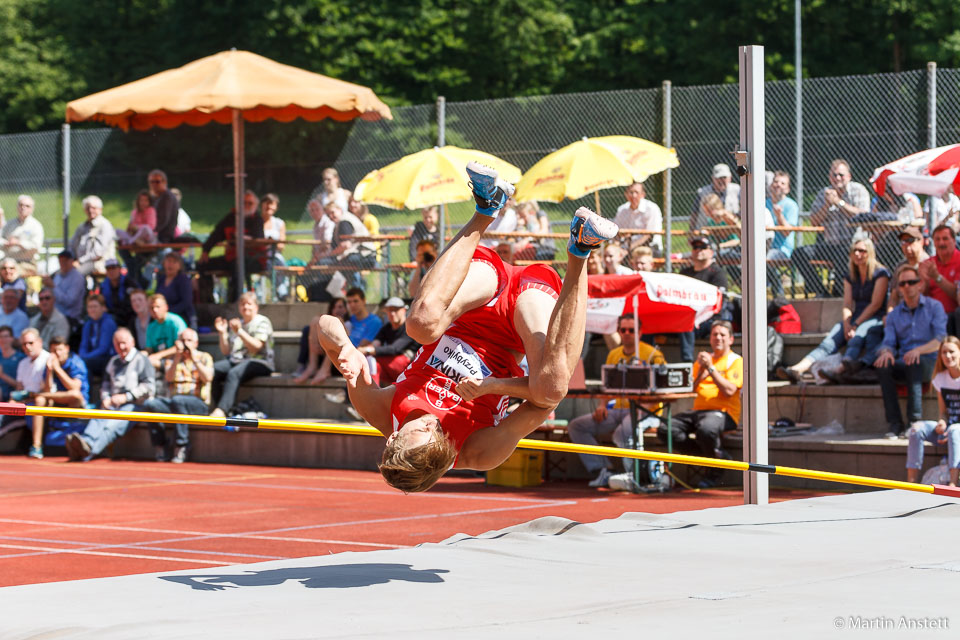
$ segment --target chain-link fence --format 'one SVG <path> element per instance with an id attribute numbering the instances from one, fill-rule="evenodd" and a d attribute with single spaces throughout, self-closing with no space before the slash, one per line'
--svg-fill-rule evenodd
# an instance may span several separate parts
<path id="1" fill-rule="evenodd" d="M 281 197 L 280 216 L 286 219 L 291 236 L 309 238 L 313 224 L 306 203 L 320 192 L 322 168 L 337 167 L 344 186 L 351 189 L 366 173 L 437 143 L 441 121 L 445 143 L 490 152 L 526 170 L 543 156 L 582 137 L 623 134 L 661 142 L 669 136 L 681 163 L 672 173 L 669 216 L 677 233 L 670 244 L 677 268 L 684 265 L 690 250 L 685 234 L 691 225 L 708 224 L 697 201 L 697 189 L 711 187 L 713 166 L 721 162 L 733 170 L 732 153 L 739 140 L 739 92 L 736 84 L 532 97 L 446 104 L 442 119 L 435 104 L 395 108 L 393 121 L 346 123 L 263 123 L 247 125 L 247 184 L 257 192 L 274 191 Z M 830 184 L 830 164 L 835 157 L 849 160 L 853 181 L 867 186 L 867 199 L 874 195 L 867 182 L 874 168 L 930 145 L 950 143 L 960 138 L 960 69 L 804 80 L 803 85 L 802 175 L 798 175 L 794 81 L 769 82 L 766 86 L 766 168 L 790 173 L 792 197 L 800 202 L 801 224 L 809 224 L 816 196 Z M 125 133 L 107 129 L 74 129 L 70 134 L 70 228 L 82 221 L 79 199 L 92 192 L 102 196 L 116 211 L 128 211 L 150 168 L 161 167 L 184 192 L 184 206 L 207 231 L 232 206 L 231 147 L 229 127 L 213 126 Z M 909 201 L 880 204 L 878 213 L 844 221 L 841 233 L 825 244 L 823 232 L 793 233 L 794 253 L 773 265 L 770 275 L 796 295 L 836 293 L 831 283 L 841 283 L 847 261 L 849 238 L 859 225 L 874 237 L 880 260 L 891 267 L 902 259 L 891 226 L 914 211 Z M 29 192 L 37 201 L 36 213 L 51 239 L 62 235 L 63 183 L 62 131 L 0 136 L 0 203 L 9 218 L 16 213 L 16 194 Z M 421 218 L 419 212 L 373 208 L 384 233 L 404 234 Z M 601 212 L 609 217 L 624 200 L 623 188 L 612 188 L 598 193 Z M 403 241 L 381 247 L 380 264 L 406 262 L 409 250 Z M 560 232 L 576 205 L 540 203 Z M 646 180 L 647 198 L 663 207 L 667 198 L 663 173 Z M 402 293 L 396 277 L 382 275 L 370 293 L 372 300 L 389 293 Z M 447 207 L 447 223 L 454 228 L 472 215 L 470 202 Z M 289 262 L 310 261 L 310 246 L 289 244 L 283 253 Z M 735 246 L 721 256 L 736 289 L 739 280 Z M 592 194 L 582 204 L 593 205 Z"/>

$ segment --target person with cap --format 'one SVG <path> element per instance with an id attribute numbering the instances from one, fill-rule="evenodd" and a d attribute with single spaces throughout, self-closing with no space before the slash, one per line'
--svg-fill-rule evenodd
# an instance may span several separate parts
<path id="1" fill-rule="evenodd" d="M 897 275 L 902 267 L 911 266 L 916 268 L 930 257 L 924 249 L 926 239 L 919 226 L 910 224 L 902 228 L 899 234 L 899 242 L 904 258 L 894 269 L 891 283 L 897 283 Z M 898 286 L 891 286 L 887 307 L 887 313 L 900 303 L 901 298 Z M 921 284 L 921 293 L 926 294 L 926 281 Z"/>
<path id="2" fill-rule="evenodd" d="M 697 190 L 691 213 L 690 229 L 699 229 L 703 224 L 700 220 L 703 215 L 701 210 L 703 198 L 712 193 L 717 195 L 721 199 L 725 210 L 739 217 L 740 211 L 740 186 L 732 181 L 732 173 L 728 165 L 720 162 L 713 167 L 711 175 L 711 183 L 702 187 Z"/>
<path id="3" fill-rule="evenodd" d="M 75 266 L 75 256 L 71 250 L 65 249 L 58 254 L 60 269 L 51 276 L 45 276 L 42 281 L 46 287 L 52 287 L 55 295 L 56 308 L 72 322 L 78 322 L 82 316 L 84 300 L 86 293 L 86 279 Z"/>
<path id="4" fill-rule="evenodd" d="M 411 362 L 419 346 L 407 333 L 405 324 L 407 311 L 407 305 L 398 297 L 391 297 L 382 304 L 388 322 L 381 327 L 371 343 L 358 348 L 361 353 L 368 356 L 372 378 L 381 386 L 388 386 L 394 383 L 399 375 Z"/>
<path id="5" fill-rule="evenodd" d="M 53 289 L 48 287 L 40 291 L 38 297 L 38 304 L 39 312 L 30 319 L 29 327 L 37 330 L 42 341 L 44 348 L 49 348 L 50 340 L 55 336 L 70 336 L 70 324 L 66 316 L 56 308 L 56 297 Z"/>
<path id="6" fill-rule="evenodd" d="M 680 274 L 700 280 L 718 287 L 725 290 L 728 285 L 727 275 L 723 268 L 716 262 L 713 244 L 709 236 L 695 235 L 690 239 L 691 251 L 691 265 L 682 269 Z M 720 312 L 704 322 L 694 331 L 680 332 L 681 350 L 681 362 L 692 362 L 694 357 L 694 343 L 696 338 L 708 338 L 711 325 L 715 320 L 731 320 L 731 315 L 725 304 Z"/>
<path id="7" fill-rule="evenodd" d="M 102 215 L 103 209 L 103 203 L 99 197 L 92 195 L 84 198 L 82 204 L 87 220 L 78 226 L 70 242 L 70 250 L 74 254 L 79 272 L 85 276 L 95 272 L 102 273 L 105 269 L 105 261 L 116 256 L 116 232 L 111 223 Z"/>

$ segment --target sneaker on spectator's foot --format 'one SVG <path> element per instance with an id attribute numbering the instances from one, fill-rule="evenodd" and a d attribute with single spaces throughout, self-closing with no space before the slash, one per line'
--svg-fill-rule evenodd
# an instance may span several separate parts
<path id="1" fill-rule="evenodd" d="M 162 462 L 166 461 L 166 456 L 165 447 L 161 446 L 154 446 L 155 457 L 155 461 Z"/>
<path id="2" fill-rule="evenodd" d="M 83 461 L 89 458 L 92 454 L 92 450 L 88 442 L 77 433 L 71 433 L 66 436 L 65 444 L 68 454 L 69 459 L 73 461 Z"/>
<path id="3" fill-rule="evenodd" d="M 477 204 L 476 211 L 481 214 L 491 217 L 495 217 L 497 213 L 505 204 L 507 200 L 514 192 L 514 186 L 505 181 L 498 178 L 498 172 L 494 169 L 472 161 L 466 165 L 466 171 L 470 180 L 469 184 Z"/>
<path id="4" fill-rule="evenodd" d="M 628 491 L 633 493 L 637 493 L 641 492 L 642 488 L 637 482 L 632 472 L 625 472 L 609 476 L 607 485 L 611 490 Z"/>
<path id="5" fill-rule="evenodd" d="M 905 428 L 901 425 L 889 425 L 890 430 L 884 434 L 884 438 L 891 440 L 895 440 L 900 439 L 901 435 L 905 433 Z"/>
<path id="6" fill-rule="evenodd" d="M 607 487 L 609 479 L 612 475 L 609 469 L 603 468 L 596 477 L 591 481 L 588 484 L 589 487 L 594 488 Z"/>
<path id="7" fill-rule="evenodd" d="M 43 459 L 44 455 L 41 447 L 31 446 L 28 453 L 28 458 L 39 459 Z"/>
<path id="8" fill-rule="evenodd" d="M 570 239 L 568 243 L 568 251 L 575 256 L 586 259 L 592 251 L 597 248 L 605 241 L 615 237 L 620 229 L 614 222 L 599 215 L 585 207 L 581 207 L 576 211 L 570 226 Z"/>
<path id="9" fill-rule="evenodd" d="M 172 455 L 170 462 L 178 464 L 184 463 L 187 458 L 187 446 L 176 446 Z"/>

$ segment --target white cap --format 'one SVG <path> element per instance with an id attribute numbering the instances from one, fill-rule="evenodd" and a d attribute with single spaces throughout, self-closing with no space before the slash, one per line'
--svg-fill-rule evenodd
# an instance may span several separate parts
<path id="1" fill-rule="evenodd" d="M 408 308 L 401 298 L 395 296 L 386 300 L 381 306 L 384 308 Z"/>
<path id="2" fill-rule="evenodd" d="M 717 178 L 728 177 L 728 178 L 732 177 L 732 173 L 728 165 L 724 163 L 719 163 L 714 166 L 712 172 L 712 178 L 717 179 Z"/>

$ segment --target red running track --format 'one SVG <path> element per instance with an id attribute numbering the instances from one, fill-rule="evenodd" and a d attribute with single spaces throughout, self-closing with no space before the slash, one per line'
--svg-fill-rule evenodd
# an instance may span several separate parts
<path id="1" fill-rule="evenodd" d="M 69 463 L 62 457 L 39 461 L 7 456 L 0 471 L 0 586 L 210 567 L 334 553 L 398 548 L 445 539 L 456 533 L 478 534 L 550 515 L 586 522 L 616 517 L 627 511 L 661 513 L 743 504 L 739 489 L 640 495 L 586 488 L 585 482 L 550 482 L 539 487 L 520 489 L 486 486 L 481 478 L 445 478 L 429 492 L 406 496 L 386 486 L 377 473 L 360 471 L 98 460 L 85 464 Z M 771 490 L 772 501 L 825 495 L 821 492 Z"/>

